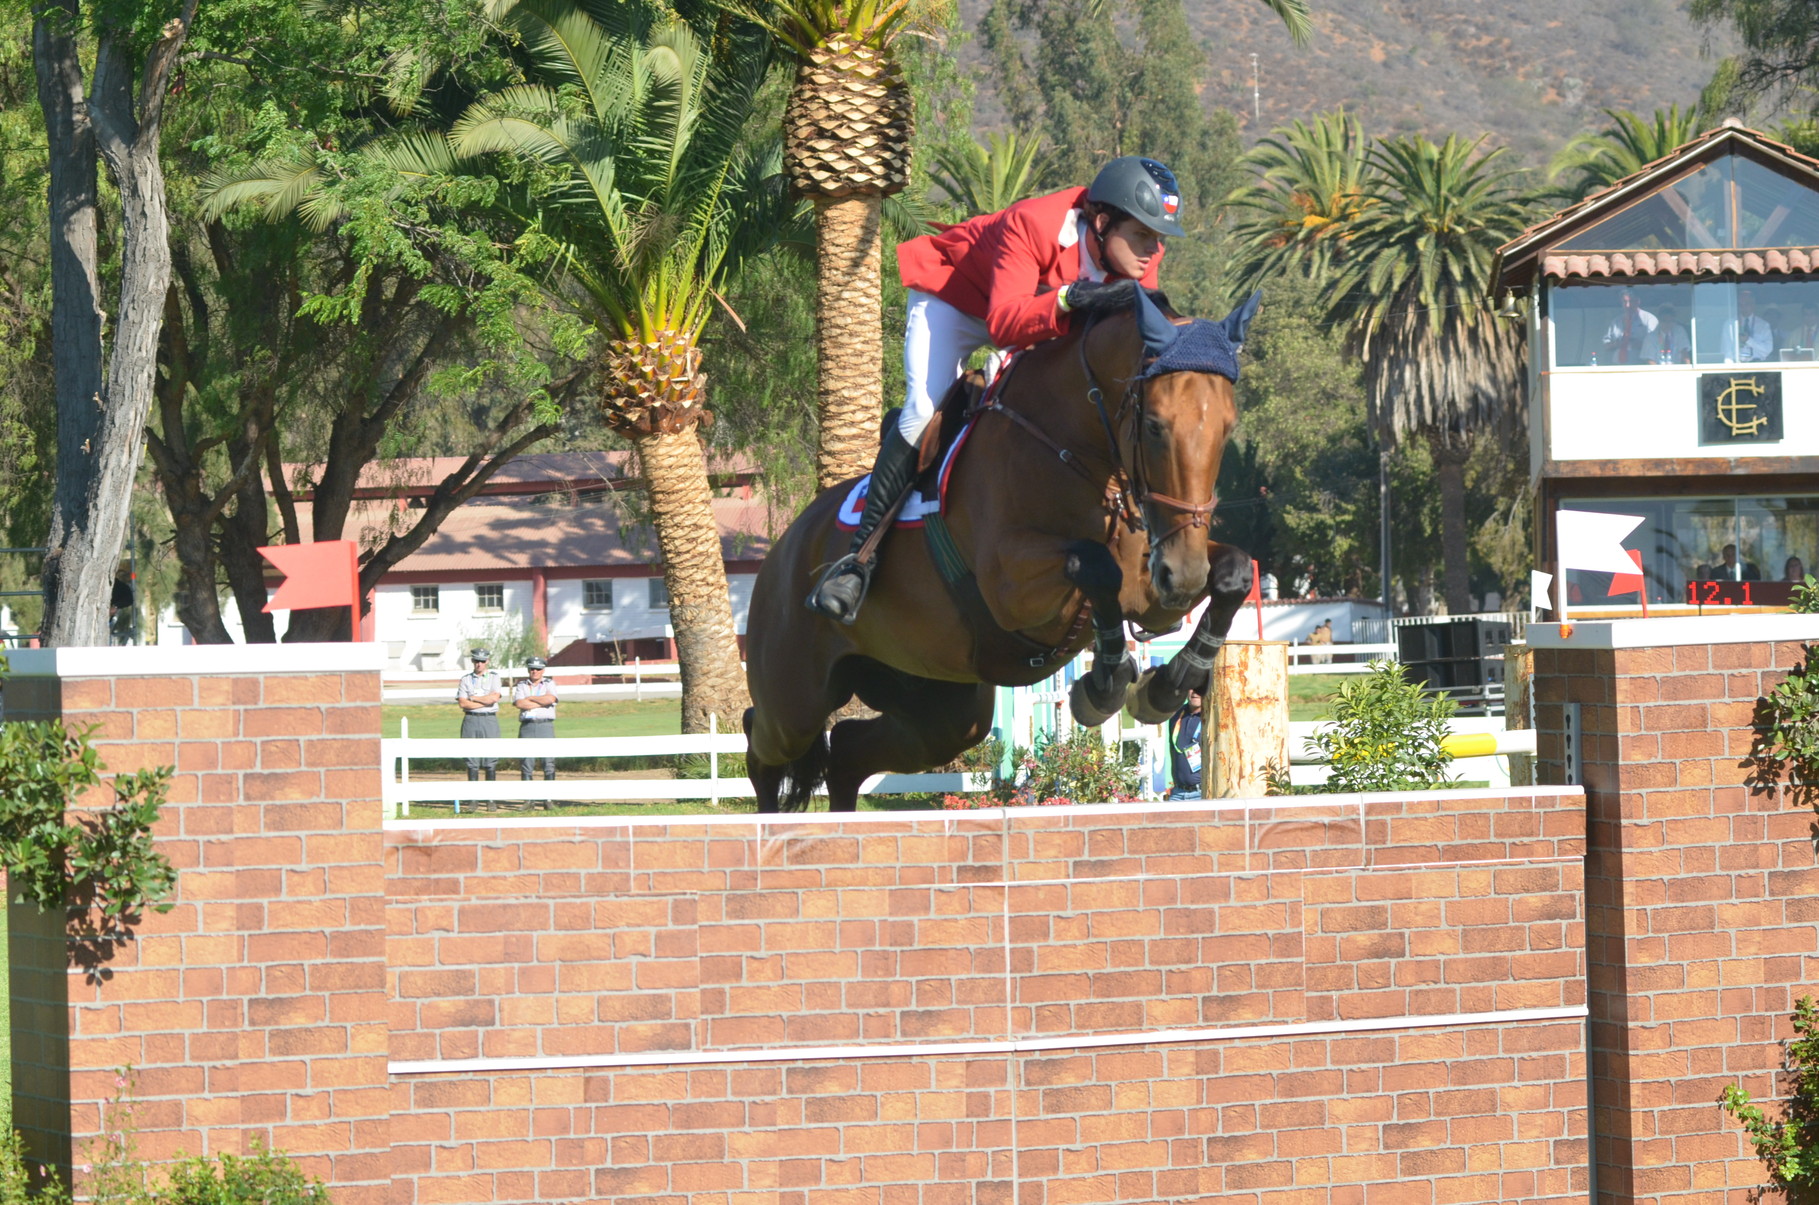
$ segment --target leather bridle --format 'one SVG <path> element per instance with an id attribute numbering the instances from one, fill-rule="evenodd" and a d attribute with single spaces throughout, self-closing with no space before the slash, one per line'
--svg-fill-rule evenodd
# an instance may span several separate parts
<path id="1" fill-rule="evenodd" d="M 1129 379 L 1117 410 L 1118 421 L 1132 424 L 1133 431 L 1131 464 L 1126 466 L 1122 448 L 1116 436 L 1113 417 L 1107 412 L 1104 394 L 1086 353 L 1086 343 L 1096 319 L 1092 316 L 1078 344 L 1080 364 L 1088 382 L 1088 396 L 1101 420 L 1115 468 L 1115 475 L 1124 480 L 1125 488 L 1121 492 L 1134 523 L 1133 530 L 1149 531 L 1151 524 L 1144 521 L 1140 510 L 1156 505 L 1186 516 L 1160 536 L 1150 535 L 1149 543 L 1153 547 L 1190 528 L 1210 529 L 1210 520 L 1218 501 L 1216 495 L 1203 504 L 1195 504 L 1163 494 L 1150 487 L 1144 457 L 1142 431 L 1147 399 L 1141 352 L 1138 366 Z"/>

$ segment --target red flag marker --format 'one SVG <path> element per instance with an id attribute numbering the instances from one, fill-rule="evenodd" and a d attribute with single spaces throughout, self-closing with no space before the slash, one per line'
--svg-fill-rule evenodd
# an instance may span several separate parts
<path id="1" fill-rule="evenodd" d="M 347 606 L 350 610 L 352 639 L 360 639 L 360 599 L 357 541 L 341 540 L 257 548 L 260 554 L 285 575 L 285 579 L 263 609 L 265 612 Z"/>
<path id="2" fill-rule="evenodd" d="M 1642 554 L 1635 550 L 1626 550 L 1628 556 L 1638 570 L 1635 574 L 1615 573 L 1606 596 L 1615 597 L 1635 591 L 1640 597 L 1643 616 L 1648 617 L 1648 607 L 1646 593 L 1646 580 L 1642 572 Z"/>

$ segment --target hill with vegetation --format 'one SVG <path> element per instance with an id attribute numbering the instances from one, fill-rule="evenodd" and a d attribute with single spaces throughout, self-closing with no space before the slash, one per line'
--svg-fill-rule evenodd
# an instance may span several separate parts
<path id="1" fill-rule="evenodd" d="M 1373 136 L 1407 132 L 1488 134 L 1530 163 L 1544 163 L 1567 139 L 1602 123 L 1605 108 L 1648 110 L 1674 103 L 1692 104 L 1730 44 L 1724 35 L 1712 40 L 1692 24 L 1679 0 L 1310 0 L 1317 32 L 1307 47 L 1294 47 L 1279 20 L 1258 0 L 1185 0 L 1187 18 L 1209 55 L 1205 100 L 1236 112 L 1248 142 L 1295 118 L 1343 105 L 1357 114 Z M 998 115 L 988 71 L 977 71 L 979 123 L 990 126 Z M 972 27 L 985 9 L 985 0 L 964 0 L 963 14 Z M 1252 54 L 1257 54 L 1261 117 L 1253 116 Z M 965 54 L 983 69 L 976 40 Z"/>

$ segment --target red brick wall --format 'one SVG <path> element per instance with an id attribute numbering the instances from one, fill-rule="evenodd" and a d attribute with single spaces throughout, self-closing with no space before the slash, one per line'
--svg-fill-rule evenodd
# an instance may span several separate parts
<path id="1" fill-rule="evenodd" d="M 182 869 L 176 910 L 147 920 L 97 983 L 49 958 L 55 935 L 36 939 L 39 1006 L 16 1013 L 15 1051 L 34 1040 L 33 1142 L 54 1155 L 60 1123 L 79 1160 L 121 1064 L 137 1067 L 141 1149 L 150 1155 L 241 1149 L 255 1136 L 297 1154 L 347 1202 L 633 1200 L 719 1205 L 975 1201 L 1027 1205 L 1196 1198 L 1236 1202 L 1547 1202 L 1584 1200 L 1586 1181 L 1581 798 L 1563 790 L 1245 804 L 739 822 L 379 824 L 376 672 L 240 674 L 63 679 L 62 709 L 72 720 L 101 722 L 100 749 L 114 770 L 167 762 L 179 769 L 162 845 Z M 56 1016 L 67 1018 L 60 1098 Z"/>
<path id="2" fill-rule="evenodd" d="M 1593 1036 L 1593 1102 L 1600 1202 L 1752 1202 L 1767 1180 L 1762 1163 L 1715 1102 L 1725 1085 L 1740 1083 L 1759 1099 L 1785 1094 L 1789 1084 L 1778 1074 L 1795 998 L 1819 993 L 1819 866 L 1811 811 L 1745 787 L 1755 700 L 1783 678 L 1800 656 L 1799 644 L 1767 641 L 1681 643 L 1670 647 L 1575 647 L 1606 641 L 1606 626 L 1616 626 L 1633 642 L 1656 630 L 1623 625 L 1581 625 L 1573 638 L 1537 648 L 1534 667 L 1542 781 L 1561 781 L 1566 772 L 1563 732 L 1567 705 L 1579 707 L 1588 816 L 1587 922 Z M 1702 620 L 1715 642 L 1751 629 L 1737 627 L 1744 619 Z"/>
<path id="3" fill-rule="evenodd" d="M 1202 1196 L 1223 1201 L 1583 1201 L 1585 1180 L 1580 805 L 1576 791 L 1254 806 L 713 824 L 394 825 L 387 835 L 394 1069 L 407 1101 L 393 1130 L 400 1170 L 420 1201 L 651 1198 L 657 1200 L 869 1200 L 1146 1201 Z M 1544 1015 L 1471 1025 L 1456 1015 L 1521 1010 Z M 1326 1021 L 1333 1032 L 1279 1032 Z"/>

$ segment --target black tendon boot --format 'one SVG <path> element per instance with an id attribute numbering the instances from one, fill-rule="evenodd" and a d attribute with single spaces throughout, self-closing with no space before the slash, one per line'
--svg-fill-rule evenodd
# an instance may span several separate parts
<path id="1" fill-rule="evenodd" d="M 885 433 L 871 476 L 864 511 L 848 552 L 828 568 L 805 603 L 810 609 L 843 624 L 853 624 L 867 591 L 876 560 L 863 565 L 857 558 L 859 550 L 915 479 L 918 455 L 917 449 L 904 439 L 894 424 Z"/>

